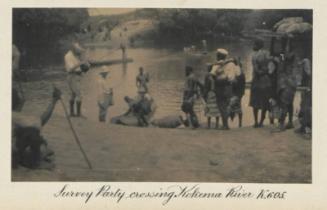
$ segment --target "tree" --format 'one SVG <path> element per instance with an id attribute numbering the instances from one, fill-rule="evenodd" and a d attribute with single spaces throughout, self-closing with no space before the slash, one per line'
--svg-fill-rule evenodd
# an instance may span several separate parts
<path id="1" fill-rule="evenodd" d="M 18 47 L 22 53 L 22 65 L 27 66 L 31 66 L 43 64 L 50 61 L 58 49 L 58 41 L 67 35 L 80 30 L 80 24 L 88 18 L 88 13 L 86 9 L 47 9 L 43 8 L 33 9 L 19 8 L 13 10 L 13 41 Z"/>

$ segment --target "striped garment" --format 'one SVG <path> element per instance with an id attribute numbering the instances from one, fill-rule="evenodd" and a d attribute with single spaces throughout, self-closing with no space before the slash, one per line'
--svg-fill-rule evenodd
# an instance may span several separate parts
<path id="1" fill-rule="evenodd" d="M 216 96 L 217 95 L 213 92 L 215 91 L 209 91 L 208 93 L 206 107 L 205 116 L 208 117 L 219 117 L 221 116 L 220 112 L 218 108 Z"/>

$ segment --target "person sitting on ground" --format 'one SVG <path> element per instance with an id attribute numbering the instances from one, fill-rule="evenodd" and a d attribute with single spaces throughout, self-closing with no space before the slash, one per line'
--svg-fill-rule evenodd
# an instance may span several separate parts
<path id="1" fill-rule="evenodd" d="M 46 125 L 52 114 L 54 109 L 57 102 L 61 96 L 61 92 L 58 88 L 54 88 L 51 100 L 47 108 L 40 117 L 32 116 L 26 114 L 21 112 L 17 112 L 13 111 L 12 116 L 12 167 L 15 168 L 19 165 L 34 169 L 37 168 L 43 168 L 50 169 L 54 167 L 52 163 L 51 164 L 53 153 L 47 146 L 47 142 L 41 135 L 41 128 Z M 15 103 L 13 107 L 17 106 Z"/>

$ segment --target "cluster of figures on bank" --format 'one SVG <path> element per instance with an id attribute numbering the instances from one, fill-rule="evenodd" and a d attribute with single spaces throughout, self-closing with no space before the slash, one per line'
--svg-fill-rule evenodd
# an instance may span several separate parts
<path id="1" fill-rule="evenodd" d="M 186 76 L 181 107 L 186 117 L 178 116 L 169 116 L 159 119 L 151 120 L 156 109 L 156 106 L 153 99 L 149 94 L 148 84 L 150 79 L 148 75 L 141 66 L 135 82 L 139 93 L 133 98 L 126 95 L 124 99 L 129 108 L 127 112 L 111 119 L 111 123 L 139 126 L 153 126 L 167 128 L 175 128 L 181 126 L 196 128 L 200 126 L 194 107 L 197 100 L 201 101 L 204 105 L 209 129 L 211 125 L 211 119 L 215 117 L 216 123 L 215 128 L 220 129 L 219 121 L 222 120 L 222 129 L 229 130 L 229 119 L 233 119 L 237 114 L 240 128 L 242 124 L 242 98 L 245 92 L 246 81 L 240 60 L 231 57 L 226 49 L 217 49 L 215 62 L 207 65 L 207 73 L 203 84 L 199 81 L 195 71 L 192 67 L 186 65 L 185 72 Z M 294 77 L 294 68 L 300 68 L 302 76 L 302 87 L 299 117 L 300 125 L 296 132 L 304 134 L 311 134 L 312 101 L 311 96 L 311 80 L 312 75 L 311 62 L 311 54 L 306 51 L 299 55 L 291 51 L 277 56 L 272 56 L 268 51 L 264 50 L 264 42 L 259 39 L 254 41 L 252 62 L 253 68 L 253 76 L 250 94 L 250 105 L 253 109 L 254 128 L 263 127 L 267 112 L 269 112 L 270 123 L 274 124 L 274 119 L 278 119 L 278 125 L 274 131 L 278 132 L 293 128 L 293 102 L 298 83 Z M 14 167 L 20 164 L 30 168 L 53 167 L 52 161 L 54 152 L 48 148 L 47 144 L 40 131 L 50 118 L 57 102 L 61 99 L 61 91 L 55 87 L 47 107 L 40 117 L 36 116 L 29 116 L 21 112 L 25 100 L 19 77 L 20 73 L 19 66 L 20 52 L 13 44 L 13 60 L 12 64 L 13 74 L 12 97 L 12 162 Z M 73 43 L 71 48 L 64 56 L 65 67 L 69 90 L 71 94 L 69 102 L 70 117 L 78 117 L 82 116 L 81 110 L 82 104 L 81 81 L 84 74 L 89 71 L 91 65 L 85 56 L 85 50 L 77 43 Z M 98 102 L 100 123 L 106 121 L 108 108 L 114 104 L 113 89 L 106 80 L 109 75 L 109 71 L 101 71 L 99 75 L 99 91 Z M 258 119 L 259 111 L 261 111 L 260 119 Z M 288 115 L 288 123 L 284 122 Z M 123 54 L 126 50 L 122 48 Z"/>
<path id="2" fill-rule="evenodd" d="M 253 67 L 252 77 L 253 76 L 250 93 L 250 106 L 253 108 L 254 128 L 259 128 L 264 126 L 266 115 L 269 111 L 270 124 L 274 124 L 274 120 L 278 119 L 278 125 L 272 132 L 279 132 L 293 128 L 293 114 L 294 112 L 293 103 L 298 84 L 293 70 L 300 67 L 302 92 L 301 93 L 301 101 L 299 114 L 300 128 L 294 130 L 298 133 L 311 133 L 311 117 L 312 113 L 311 84 L 312 71 L 311 68 L 311 52 L 305 51 L 300 55 L 291 50 L 287 53 L 274 56 L 264 49 L 264 42 L 260 39 L 255 39 L 253 47 L 252 65 Z M 194 104 L 197 99 L 204 99 L 205 107 L 205 111 L 208 121 L 208 128 L 211 128 L 211 117 L 216 118 L 216 128 L 219 128 L 219 119 L 222 118 L 223 130 L 229 130 L 228 120 L 233 118 L 237 113 L 239 120 L 239 127 L 242 127 L 242 114 L 241 101 L 245 91 L 245 77 L 239 59 L 229 58 L 227 49 L 217 49 L 215 63 L 208 65 L 208 72 L 203 85 L 198 81 L 191 67 L 186 67 L 186 79 L 184 91 L 182 109 L 186 114 L 188 122 L 193 128 L 197 128 L 199 125 L 197 117 L 194 111 Z M 258 119 L 259 111 L 261 111 L 260 119 Z M 288 115 L 288 123 L 285 122 Z"/>

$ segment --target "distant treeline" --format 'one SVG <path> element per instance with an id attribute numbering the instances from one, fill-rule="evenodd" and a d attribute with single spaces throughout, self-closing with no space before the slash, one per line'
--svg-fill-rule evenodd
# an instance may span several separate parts
<path id="1" fill-rule="evenodd" d="M 271 29 L 275 23 L 285 17 L 303 17 L 305 21 L 312 23 L 312 10 L 254 10 L 208 9 L 139 9 L 129 13 L 109 16 L 97 16 L 89 17 L 87 9 L 33 8 L 18 8 L 13 10 L 13 41 L 18 47 L 22 53 L 22 66 L 27 67 L 32 66 L 36 67 L 44 64 L 55 63 L 62 59 L 63 48 L 62 43 L 75 32 L 90 32 L 95 33 L 100 32 L 103 25 L 110 30 L 121 23 L 132 20 L 141 19 L 147 19 L 155 21 L 157 25 L 156 29 L 150 32 L 145 36 L 140 36 L 137 38 L 150 40 L 160 44 L 168 45 L 181 44 L 185 45 L 197 42 L 202 39 L 213 40 L 229 37 L 241 37 L 243 31 L 250 31 L 256 28 L 267 29 Z"/>
<path id="2" fill-rule="evenodd" d="M 58 9 L 38 8 L 36 9 L 18 8 L 13 10 L 13 43 L 17 45 L 22 54 L 21 66 L 26 67 L 36 67 L 41 66 L 44 64 L 54 63 L 58 61 L 58 59 L 62 59 L 61 52 L 62 54 L 62 46 L 60 46 L 59 41 L 65 37 L 70 35 L 74 32 L 79 32 L 80 26 L 88 17 L 88 13 L 86 9 Z"/>
<path id="3" fill-rule="evenodd" d="M 241 36 L 243 31 L 250 31 L 256 28 L 263 29 L 272 29 L 274 24 L 283 18 L 288 17 L 303 17 L 305 21 L 312 23 L 312 10 L 256 10 L 244 9 L 242 10 L 230 9 L 152 9 L 146 8 L 148 9 L 140 9 L 130 13 L 110 16 L 92 17 L 93 23 L 107 19 L 109 25 L 113 26 L 125 21 L 139 19 L 150 19 L 159 23 L 156 31 L 152 32 L 150 36 L 146 36 L 146 38 L 150 38 L 160 43 L 180 43 L 181 41 L 186 44 L 203 39 L 214 39 L 218 37 L 236 37 Z"/>

